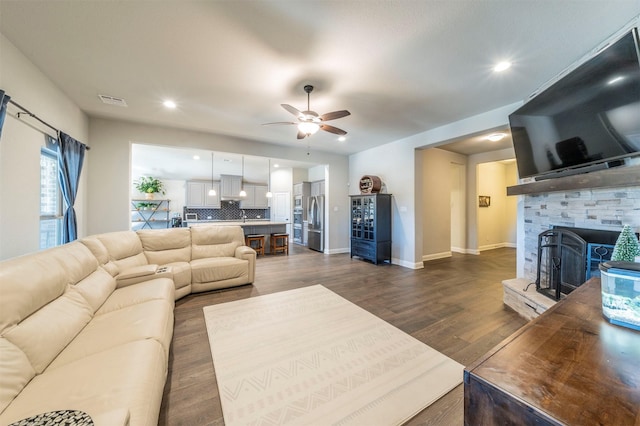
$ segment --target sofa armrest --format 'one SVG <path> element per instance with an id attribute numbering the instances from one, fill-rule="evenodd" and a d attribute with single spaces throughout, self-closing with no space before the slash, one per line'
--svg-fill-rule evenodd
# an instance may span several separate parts
<path id="1" fill-rule="evenodd" d="M 235 251 L 235 257 L 241 259 L 247 260 L 249 264 L 248 266 L 249 268 L 248 274 L 249 284 L 254 282 L 255 273 L 256 259 L 257 255 L 255 250 L 250 247 L 246 246 L 238 246 Z"/>
<path id="2" fill-rule="evenodd" d="M 155 264 L 148 264 L 129 268 L 120 272 L 116 277 L 117 288 L 123 287 L 149 280 L 163 277 L 170 278 L 172 277 L 172 271 L 170 267 L 160 267 Z"/>
<path id="3" fill-rule="evenodd" d="M 248 260 L 249 260 L 252 256 L 254 260 L 256 256 L 256 252 L 253 248 L 246 246 L 240 246 L 236 248 L 235 253 L 235 257 L 238 258 Z"/>

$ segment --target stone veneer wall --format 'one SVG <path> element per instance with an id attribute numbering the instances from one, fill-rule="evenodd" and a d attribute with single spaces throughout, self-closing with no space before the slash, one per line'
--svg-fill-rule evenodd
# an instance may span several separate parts
<path id="1" fill-rule="evenodd" d="M 561 192 L 532 195 L 525 195 L 524 205 L 525 251 L 524 273 L 526 278 L 531 281 L 536 279 L 538 234 L 549 229 L 554 225 L 617 231 L 621 231 L 623 225 L 629 224 L 636 232 L 640 232 L 640 187 L 620 188 L 581 190 L 570 192 Z"/>

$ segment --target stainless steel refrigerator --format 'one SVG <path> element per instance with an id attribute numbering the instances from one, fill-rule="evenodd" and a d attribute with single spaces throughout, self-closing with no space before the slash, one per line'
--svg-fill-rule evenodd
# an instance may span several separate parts
<path id="1" fill-rule="evenodd" d="M 324 251 L 324 196 L 320 195 L 321 196 L 315 196 L 309 197 L 308 204 L 307 218 L 308 222 L 308 247 L 311 249 L 322 252 Z"/>

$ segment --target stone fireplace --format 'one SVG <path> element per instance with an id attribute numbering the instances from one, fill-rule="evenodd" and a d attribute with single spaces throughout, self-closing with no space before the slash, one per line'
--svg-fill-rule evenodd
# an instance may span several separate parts
<path id="1" fill-rule="evenodd" d="M 559 226 L 554 225 L 550 230 L 544 231 L 538 235 L 536 289 L 539 292 L 555 300 L 559 300 L 562 296 L 568 294 L 593 276 L 600 276 L 599 264 L 610 259 L 619 233 L 615 231 L 611 231 Z"/>
<path id="2" fill-rule="evenodd" d="M 528 183 L 508 188 L 508 195 L 520 195 L 519 204 L 524 212 L 520 220 L 524 221 L 524 242 L 520 239 L 518 250 L 523 250 L 520 255 L 523 259 L 518 278 L 504 281 L 504 302 L 529 320 L 537 316 L 556 302 L 534 290 L 537 276 L 538 254 L 538 235 L 555 227 L 609 231 L 617 237 L 624 224 L 630 225 L 636 232 L 640 231 L 640 166 L 640 159 L 634 159 L 630 167 L 591 173 L 586 175 L 555 179 L 548 183 L 536 182 L 528 184 L 536 190 L 522 189 Z M 597 187 L 606 181 L 608 187 Z"/>
<path id="3" fill-rule="evenodd" d="M 525 231 L 524 246 L 524 278 L 530 281 L 536 281 L 538 257 L 538 235 L 554 227 L 565 227 L 611 231 L 617 234 L 621 231 L 624 224 L 629 224 L 635 231 L 640 230 L 640 187 L 628 187 L 630 188 L 596 189 L 528 195 L 524 195 L 524 227 Z"/>

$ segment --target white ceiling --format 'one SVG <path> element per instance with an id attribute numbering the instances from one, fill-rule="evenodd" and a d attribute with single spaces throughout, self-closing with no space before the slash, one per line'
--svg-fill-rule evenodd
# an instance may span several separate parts
<path id="1" fill-rule="evenodd" d="M 289 146 L 310 145 L 310 149 L 348 154 L 389 142 L 526 98 L 532 91 L 586 53 L 640 13 L 640 0 L 360 0 L 252 1 L 244 0 L 194 1 L 186 0 L 144 1 L 0 0 L 0 31 L 63 90 L 89 116 L 115 118 L 218 133 Z M 348 108 L 352 115 L 330 123 L 349 132 L 345 142 L 338 142 L 336 136 L 322 131 L 301 143 L 293 126 L 260 126 L 265 122 L 290 121 L 293 117 L 279 106 L 282 102 L 306 110 L 306 96 L 302 85 L 309 83 L 317 87 L 311 96 L 311 109 L 319 113 Z M 124 98 L 129 107 L 106 106 L 98 99 L 98 93 Z M 491 71 L 496 62 L 507 59 L 513 62 L 511 70 L 498 74 Z M 168 110 L 161 105 L 166 97 L 175 100 L 178 109 Z M 36 114 L 38 105 L 28 105 Z"/>

